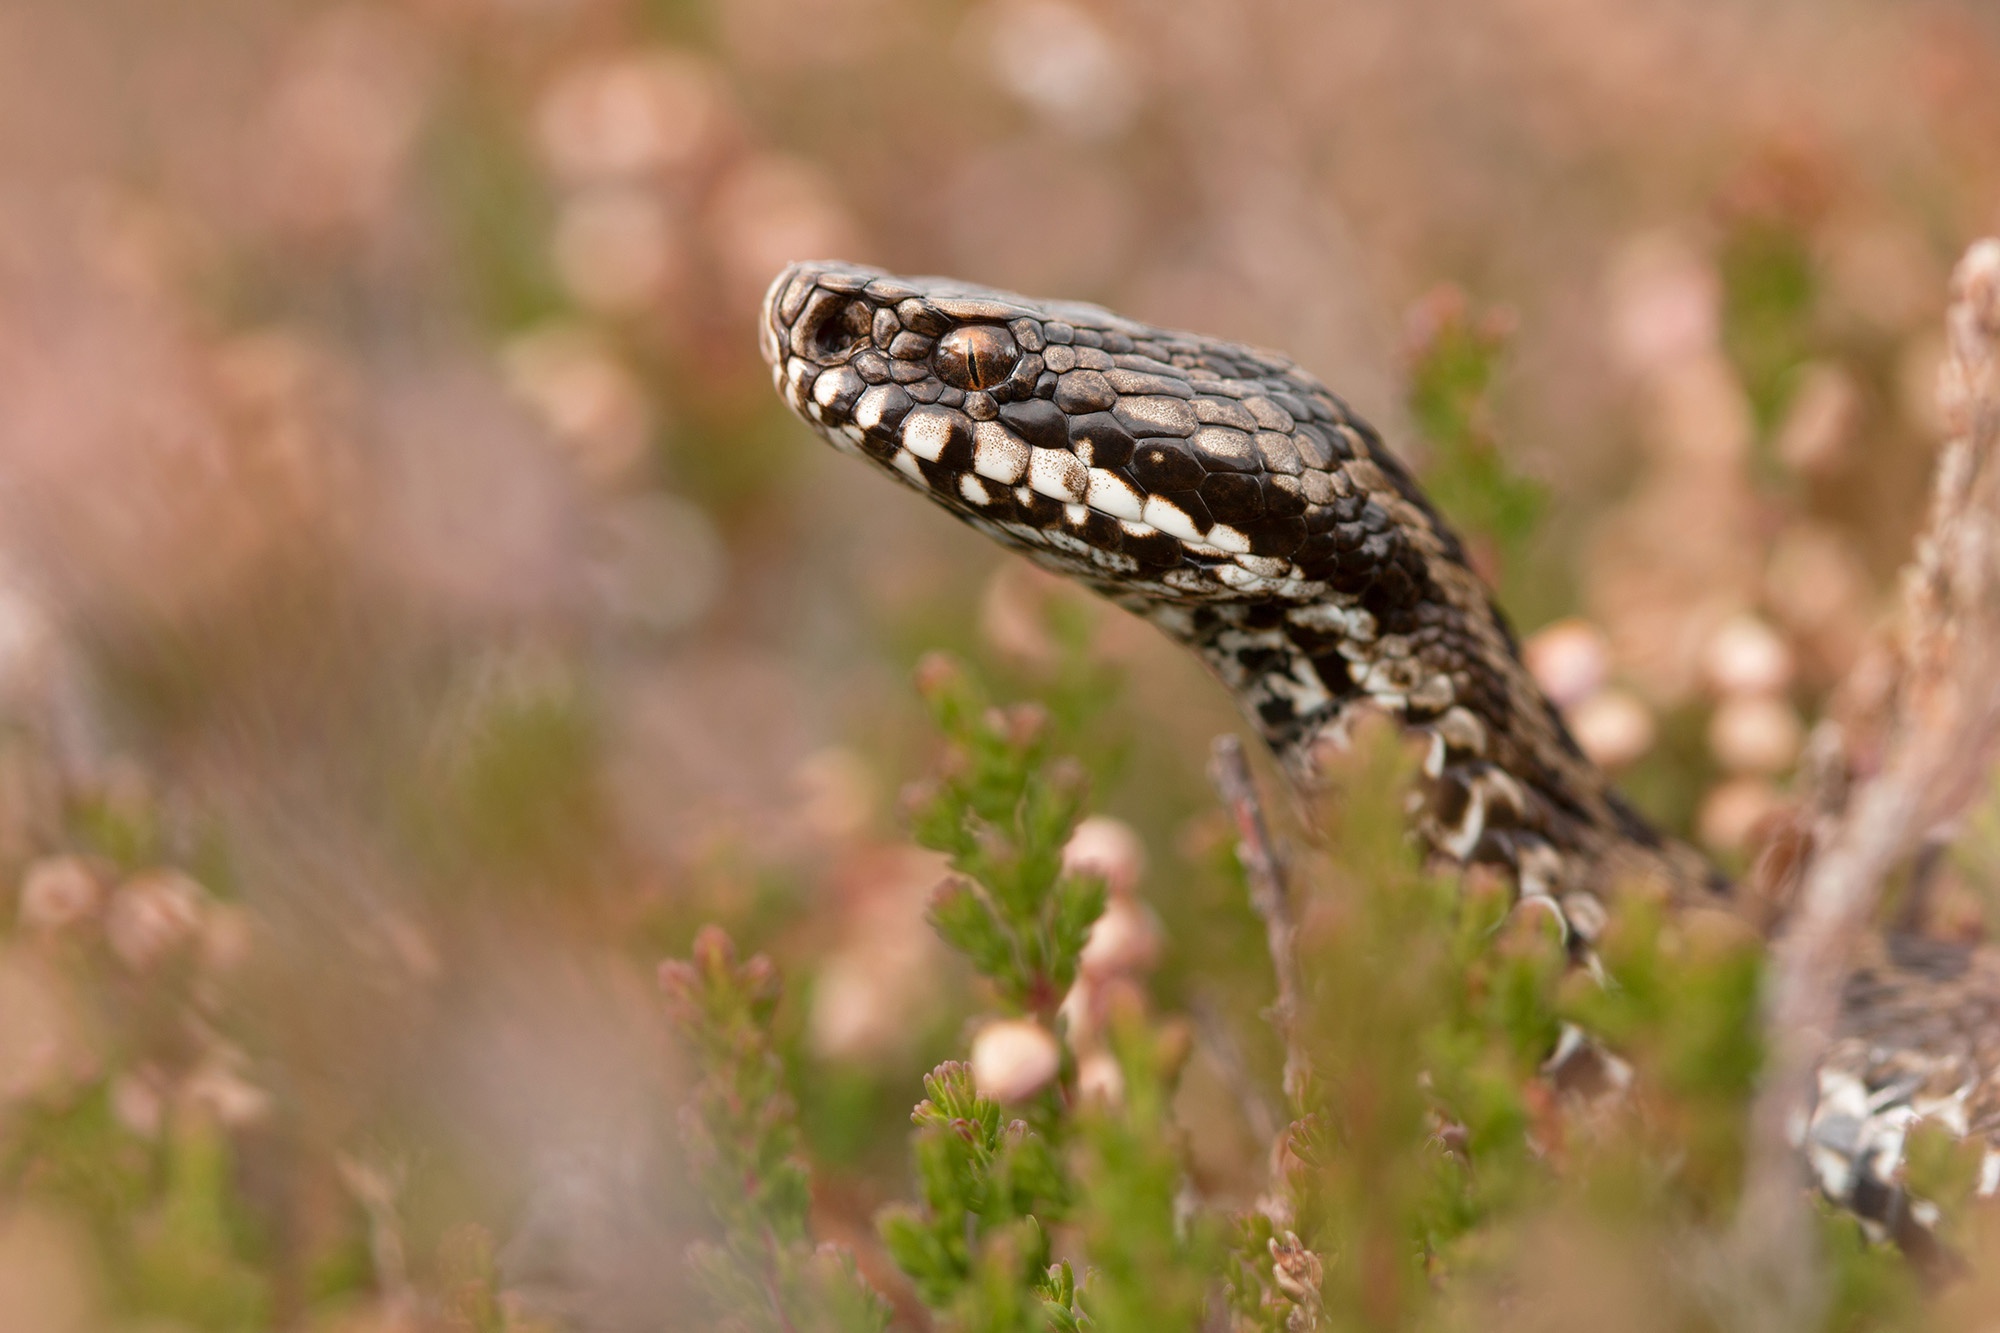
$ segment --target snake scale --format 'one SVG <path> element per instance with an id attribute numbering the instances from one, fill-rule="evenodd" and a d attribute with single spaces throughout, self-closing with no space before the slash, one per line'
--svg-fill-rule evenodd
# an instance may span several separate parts
<path id="1" fill-rule="evenodd" d="M 785 402 L 836 449 L 863 457 L 985 534 L 1144 618 L 1199 655 L 1228 689 L 1293 779 L 1309 789 L 1320 762 L 1365 711 L 1386 713 L 1422 740 L 1426 758 L 1411 819 L 1414 836 L 1432 856 L 1499 868 L 1521 895 L 1552 907 L 1578 960 L 1587 962 L 1619 888 L 1648 881 L 1672 903 L 1729 908 L 1731 885 L 1698 852 L 1651 827 L 1585 756 L 1520 661 L 1514 636 L 1451 530 L 1377 432 L 1325 386 L 1282 355 L 1200 335 L 1148 326 L 1088 304 L 1034 299 L 947 279 L 898 277 L 864 266 L 825 262 L 793 264 L 771 284 L 759 323 L 761 349 Z M 1842 1029 L 1818 1075 L 1818 1098 L 1799 1134 L 1809 1175 L 1827 1196 L 1921 1259 L 1933 1250 L 1934 1207 L 1900 1187 L 1901 1152 L 1910 1126 L 1928 1117 L 1983 1141 L 1982 1193 L 2000 1184 L 2000 959 L 1984 950 L 1886 937 L 1855 967 L 1843 998 Z"/>

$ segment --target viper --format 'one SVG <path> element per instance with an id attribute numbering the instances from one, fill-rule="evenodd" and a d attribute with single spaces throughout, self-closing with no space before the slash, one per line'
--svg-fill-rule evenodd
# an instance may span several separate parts
<path id="1" fill-rule="evenodd" d="M 1296 784 L 1307 790 L 1364 714 L 1387 714 L 1419 741 L 1424 756 L 1410 830 L 1426 853 L 1455 864 L 1492 866 L 1555 914 L 1574 957 L 1587 965 L 1617 895 L 1644 884 L 1677 907 L 1734 909 L 1732 886 L 1701 854 L 1640 817 L 1581 750 L 1522 663 L 1513 633 L 1452 530 L 1378 432 L 1317 379 L 1282 355 L 1229 341 L 1150 326 L 1085 303 L 1039 300 L 949 279 L 901 277 L 859 265 L 822 261 L 791 265 L 770 286 L 758 325 L 761 350 L 785 403 L 835 449 L 861 457 L 993 539 L 1145 619 L 1204 659 Z M 1936 1209 L 1898 1184 L 1906 1133 L 1925 1118 L 1983 1142 L 1982 1193 L 2000 1186 L 2000 955 L 1921 939 L 1885 936 L 1872 942 L 1846 983 L 1841 1020 L 1799 1140 L 1812 1179 L 1829 1198 L 1917 1255 L 1932 1252 Z"/>

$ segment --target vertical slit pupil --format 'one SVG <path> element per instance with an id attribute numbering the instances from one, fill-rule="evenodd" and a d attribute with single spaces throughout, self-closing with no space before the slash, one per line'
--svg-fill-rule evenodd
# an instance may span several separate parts
<path id="1" fill-rule="evenodd" d="M 1009 330 L 991 325 L 970 325 L 951 330 L 939 341 L 936 362 L 939 373 L 946 382 L 962 389 L 983 390 L 997 386 L 1006 380 L 1020 360 L 1020 350 Z"/>

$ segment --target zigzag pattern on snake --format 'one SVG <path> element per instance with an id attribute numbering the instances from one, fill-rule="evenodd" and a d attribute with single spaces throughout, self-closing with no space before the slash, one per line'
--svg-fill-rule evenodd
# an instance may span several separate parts
<path id="1" fill-rule="evenodd" d="M 1729 906 L 1729 883 L 1693 849 L 1662 834 L 1631 809 L 1583 754 L 1520 661 L 1511 629 L 1466 561 L 1462 545 L 1378 434 L 1325 386 L 1281 355 L 1195 334 L 1150 327 L 1087 304 L 1037 300 L 946 279 L 896 277 L 871 268 L 833 262 L 792 265 L 771 284 L 759 324 L 761 348 L 784 401 L 836 449 L 861 456 L 990 537 L 1147 619 L 1206 660 L 1294 779 L 1309 788 L 1327 746 L 1340 747 L 1361 710 L 1384 712 L 1424 740 L 1427 754 L 1411 829 L 1432 855 L 1503 869 L 1520 893 L 1553 907 L 1578 962 L 1589 963 L 1610 893 L 1648 881 L 1677 904 Z M 1924 1117 L 1987 1141 L 1981 1190 L 2000 1189 L 2000 955 L 1917 940 L 1882 939 L 1849 979 L 1840 1036 L 1819 1073 L 1817 1103 L 1799 1136 L 1813 1180 L 1874 1232 L 1923 1253 L 1936 1211 L 1898 1185 L 1904 1136 Z"/>

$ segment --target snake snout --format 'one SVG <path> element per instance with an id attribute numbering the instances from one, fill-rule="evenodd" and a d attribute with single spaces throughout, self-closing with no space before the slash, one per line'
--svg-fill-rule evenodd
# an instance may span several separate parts
<path id="1" fill-rule="evenodd" d="M 758 323 L 759 351 L 765 362 L 775 370 L 780 369 L 786 346 L 789 340 L 789 322 L 781 312 L 787 294 L 809 266 L 795 262 L 785 267 L 771 282 L 762 301 Z"/>
<path id="2" fill-rule="evenodd" d="M 774 280 L 766 293 L 760 324 L 760 349 L 768 362 L 777 370 L 786 356 L 801 357 L 822 365 L 840 361 L 869 339 L 875 307 L 862 291 L 876 275 L 874 270 L 835 261 L 800 261 L 787 266 Z"/>

